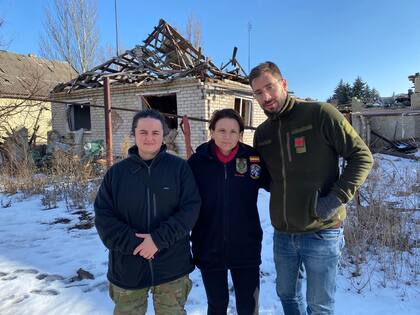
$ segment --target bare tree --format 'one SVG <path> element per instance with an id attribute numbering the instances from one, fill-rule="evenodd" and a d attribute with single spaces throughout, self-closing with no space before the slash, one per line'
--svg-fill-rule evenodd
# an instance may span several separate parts
<path id="1" fill-rule="evenodd" d="M 50 111 L 49 104 L 42 101 L 42 95 L 46 93 L 45 91 L 50 89 L 49 82 L 45 80 L 45 76 L 41 69 L 33 68 L 35 69 L 22 69 L 18 79 L 13 82 L 14 88 L 22 94 L 17 99 L 10 95 L 5 97 L 0 105 L 0 143 L 3 137 L 12 134 L 15 130 L 24 127 L 31 133 L 31 139 L 35 142 L 37 138 L 43 141 L 47 140 L 41 138 L 39 133 L 41 125 L 45 125 L 47 118 L 45 118 L 46 113 Z"/>
<path id="2" fill-rule="evenodd" d="M 195 18 L 194 14 L 191 14 L 188 18 L 186 26 L 186 35 L 187 39 L 191 42 L 196 49 L 198 49 L 201 45 L 201 23 Z"/>
<path id="3" fill-rule="evenodd" d="M 4 18 L 0 17 L 0 49 L 7 49 L 7 46 L 10 44 L 11 40 L 9 39 L 1 32 L 5 25 L 5 21 Z"/>
<path id="4" fill-rule="evenodd" d="M 41 55 L 49 59 L 63 59 L 73 66 L 79 74 L 89 70 L 95 61 L 97 47 L 99 39 L 99 34 L 96 27 L 97 15 L 96 0 L 53 0 L 50 6 L 45 7 L 44 33 L 40 35 L 39 46 Z"/>
<path id="5" fill-rule="evenodd" d="M 3 27 L 4 23 L 4 19 L 0 17 L 0 29 Z M 0 49 L 3 45 L 3 41 L 1 33 L 0 36 Z"/>

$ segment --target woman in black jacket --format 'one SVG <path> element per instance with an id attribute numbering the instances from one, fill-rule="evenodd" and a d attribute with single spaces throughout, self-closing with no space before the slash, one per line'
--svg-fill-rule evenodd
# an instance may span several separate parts
<path id="1" fill-rule="evenodd" d="M 262 235 L 257 206 L 258 191 L 260 187 L 268 188 L 269 180 L 267 173 L 259 155 L 253 148 L 240 142 L 244 129 L 244 123 L 238 113 L 232 109 L 225 109 L 214 112 L 209 125 L 212 140 L 199 146 L 196 151 L 188 161 L 194 174 L 202 200 L 199 218 L 192 232 L 192 247 L 194 263 L 200 268 L 208 301 L 208 314 L 226 314 L 229 300 L 228 283 L 227 275 L 230 270 L 235 292 L 237 311 L 239 315 L 258 313 L 259 278 L 259 271 Z"/>
<path id="2" fill-rule="evenodd" d="M 108 275 L 110 295 L 115 304 L 114 314 L 145 314 L 147 310 L 147 298 L 149 289 L 153 294 L 155 314 L 185 314 L 184 306 L 191 287 L 191 281 L 187 275 L 194 269 L 190 252 L 190 232 L 198 217 L 200 205 L 200 198 L 191 169 L 185 161 L 173 155 L 166 153 L 166 147 L 162 145 L 165 123 L 161 114 L 153 110 L 143 110 L 133 117 L 132 130 L 136 145 L 129 149 L 129 157 L 111 167 L 106 174 L 97 195 L 94 206 L 95 212 L 95 224 L 100 237 L 104 244 L 109 250 Z"/>

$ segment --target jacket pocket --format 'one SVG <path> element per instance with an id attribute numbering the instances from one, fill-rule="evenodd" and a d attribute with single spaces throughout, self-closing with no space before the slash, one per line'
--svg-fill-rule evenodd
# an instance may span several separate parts
<path id="1" fill-rule="evenodd" d="M 314 236 L 318 239 L 321 240 L 332 241 L 336 241 L 342 238 L 343 232 L 343 228 L 339 227 L 341 228 L 328 229 L 324 229 L 316 232 L 314 232 Z"/>
<path id="2" fill-rule="evenodd" d="M 112 264 L 111 269 L 112 273 L 112 277 L 119 283 L 123 284 L 127 287 L 131 287 L 133 288 L 138 287 L 142 284 L 150 282 L 150 273 L 148 267 L 145 263 L 145 259 L 137 255 L 124 255 L 118 252 L 113 252 Z"/>
<path id="3" fill-rule="evenodd" d="M 310 214 L 312 218 L 314 218 L 318 219 L 318 216 L 316 211 L 319 197 L 319 190 L 316 190 L 313 195 L 311 202 Z"/>
<path id="4" fill-rule="evenodd" d="M 176 188 L 172 185 L 162 185 L 161 189 L 160 190 L 156 195 L 154 193 L 153 199 L 155 210 L 159 216 L 162 212 L 163 211 L 165 216 L 169 216 L 171 213 L 172 215 L 171 210 L 177 207 L 177 193 Z"/>

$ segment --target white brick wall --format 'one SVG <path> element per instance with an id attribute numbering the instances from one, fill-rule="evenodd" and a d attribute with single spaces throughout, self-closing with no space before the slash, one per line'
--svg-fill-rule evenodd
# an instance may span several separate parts
<path id="1" fill-rule="evenodd" d="M 213 110 L 225 108 L 233 108 L 235 97 L 251 98 L 252 94 L 251 88 L 247 85 L 231 81 L 208 80 L 205 84 L 198 79 L 177 79 L 172 82 L 148 82 L 138 87 L 134 85 L 111 86 L 111 96 L 113 115 L 118 114 L 121 123 L 118 129 L 113 128 L 113 151 L 115 155 L 121 155 L 121 144 L 126 136 L 130 134 L 132 119 L 134 112 L 116 110 L 115 107 L 127 108 L 135 110 L 140 110 L 142 106 L 140 95 L 177 93 L 177 113 L 181 116 L 186 114 L 190 117 L 209 119 Z M 88 101 L 92 104 L 99 105 L 104 105 L 103 90 L 103 89 L 80 90 L 67 94 L 62 93 L 53 95 L 57 100 L 64 101 Z M 104 108 L 91 108 L 91 131 L 85 133 L 85 141 L 105 139 Z M 54 103 L 52 107 L 52 127 L 62 135 L 68 136 L 70 132 L 67 123 L 65 104 Z M 194 150 L 200 144 L 209 140 L 208 123 L 194 121 L 190 120 L 192 146 Z M 253 103 L 252 125 L 256 128 L 266 117 L 256 101 Z M 182 131 L 178 127 L 178 135 L 175 141 L 179 155 L 185 157 L 185 146 Z M 253 131 L 246 130 L 244 134 L 244 142 L 252 145 Z"/>

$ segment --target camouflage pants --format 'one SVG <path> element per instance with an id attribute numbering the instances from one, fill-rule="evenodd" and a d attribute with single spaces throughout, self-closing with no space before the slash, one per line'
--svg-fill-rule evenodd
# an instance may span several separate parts
<path id="1" fill-rule="evenodd" d="M 150 289 L 153 295 L 153 302 L 155 313 L 157 315 L 185 315 L 186 313 L 184 306 L 192 286 L 192 282 L 187 275 L 173 281 L 147 288 L 135 290 L 127 290 L 119 287 L 109 282 L 109 295 L 115 304 L 114 315 L 143 315 L 147 313 L 148 297 L 148 293 Z"/>

